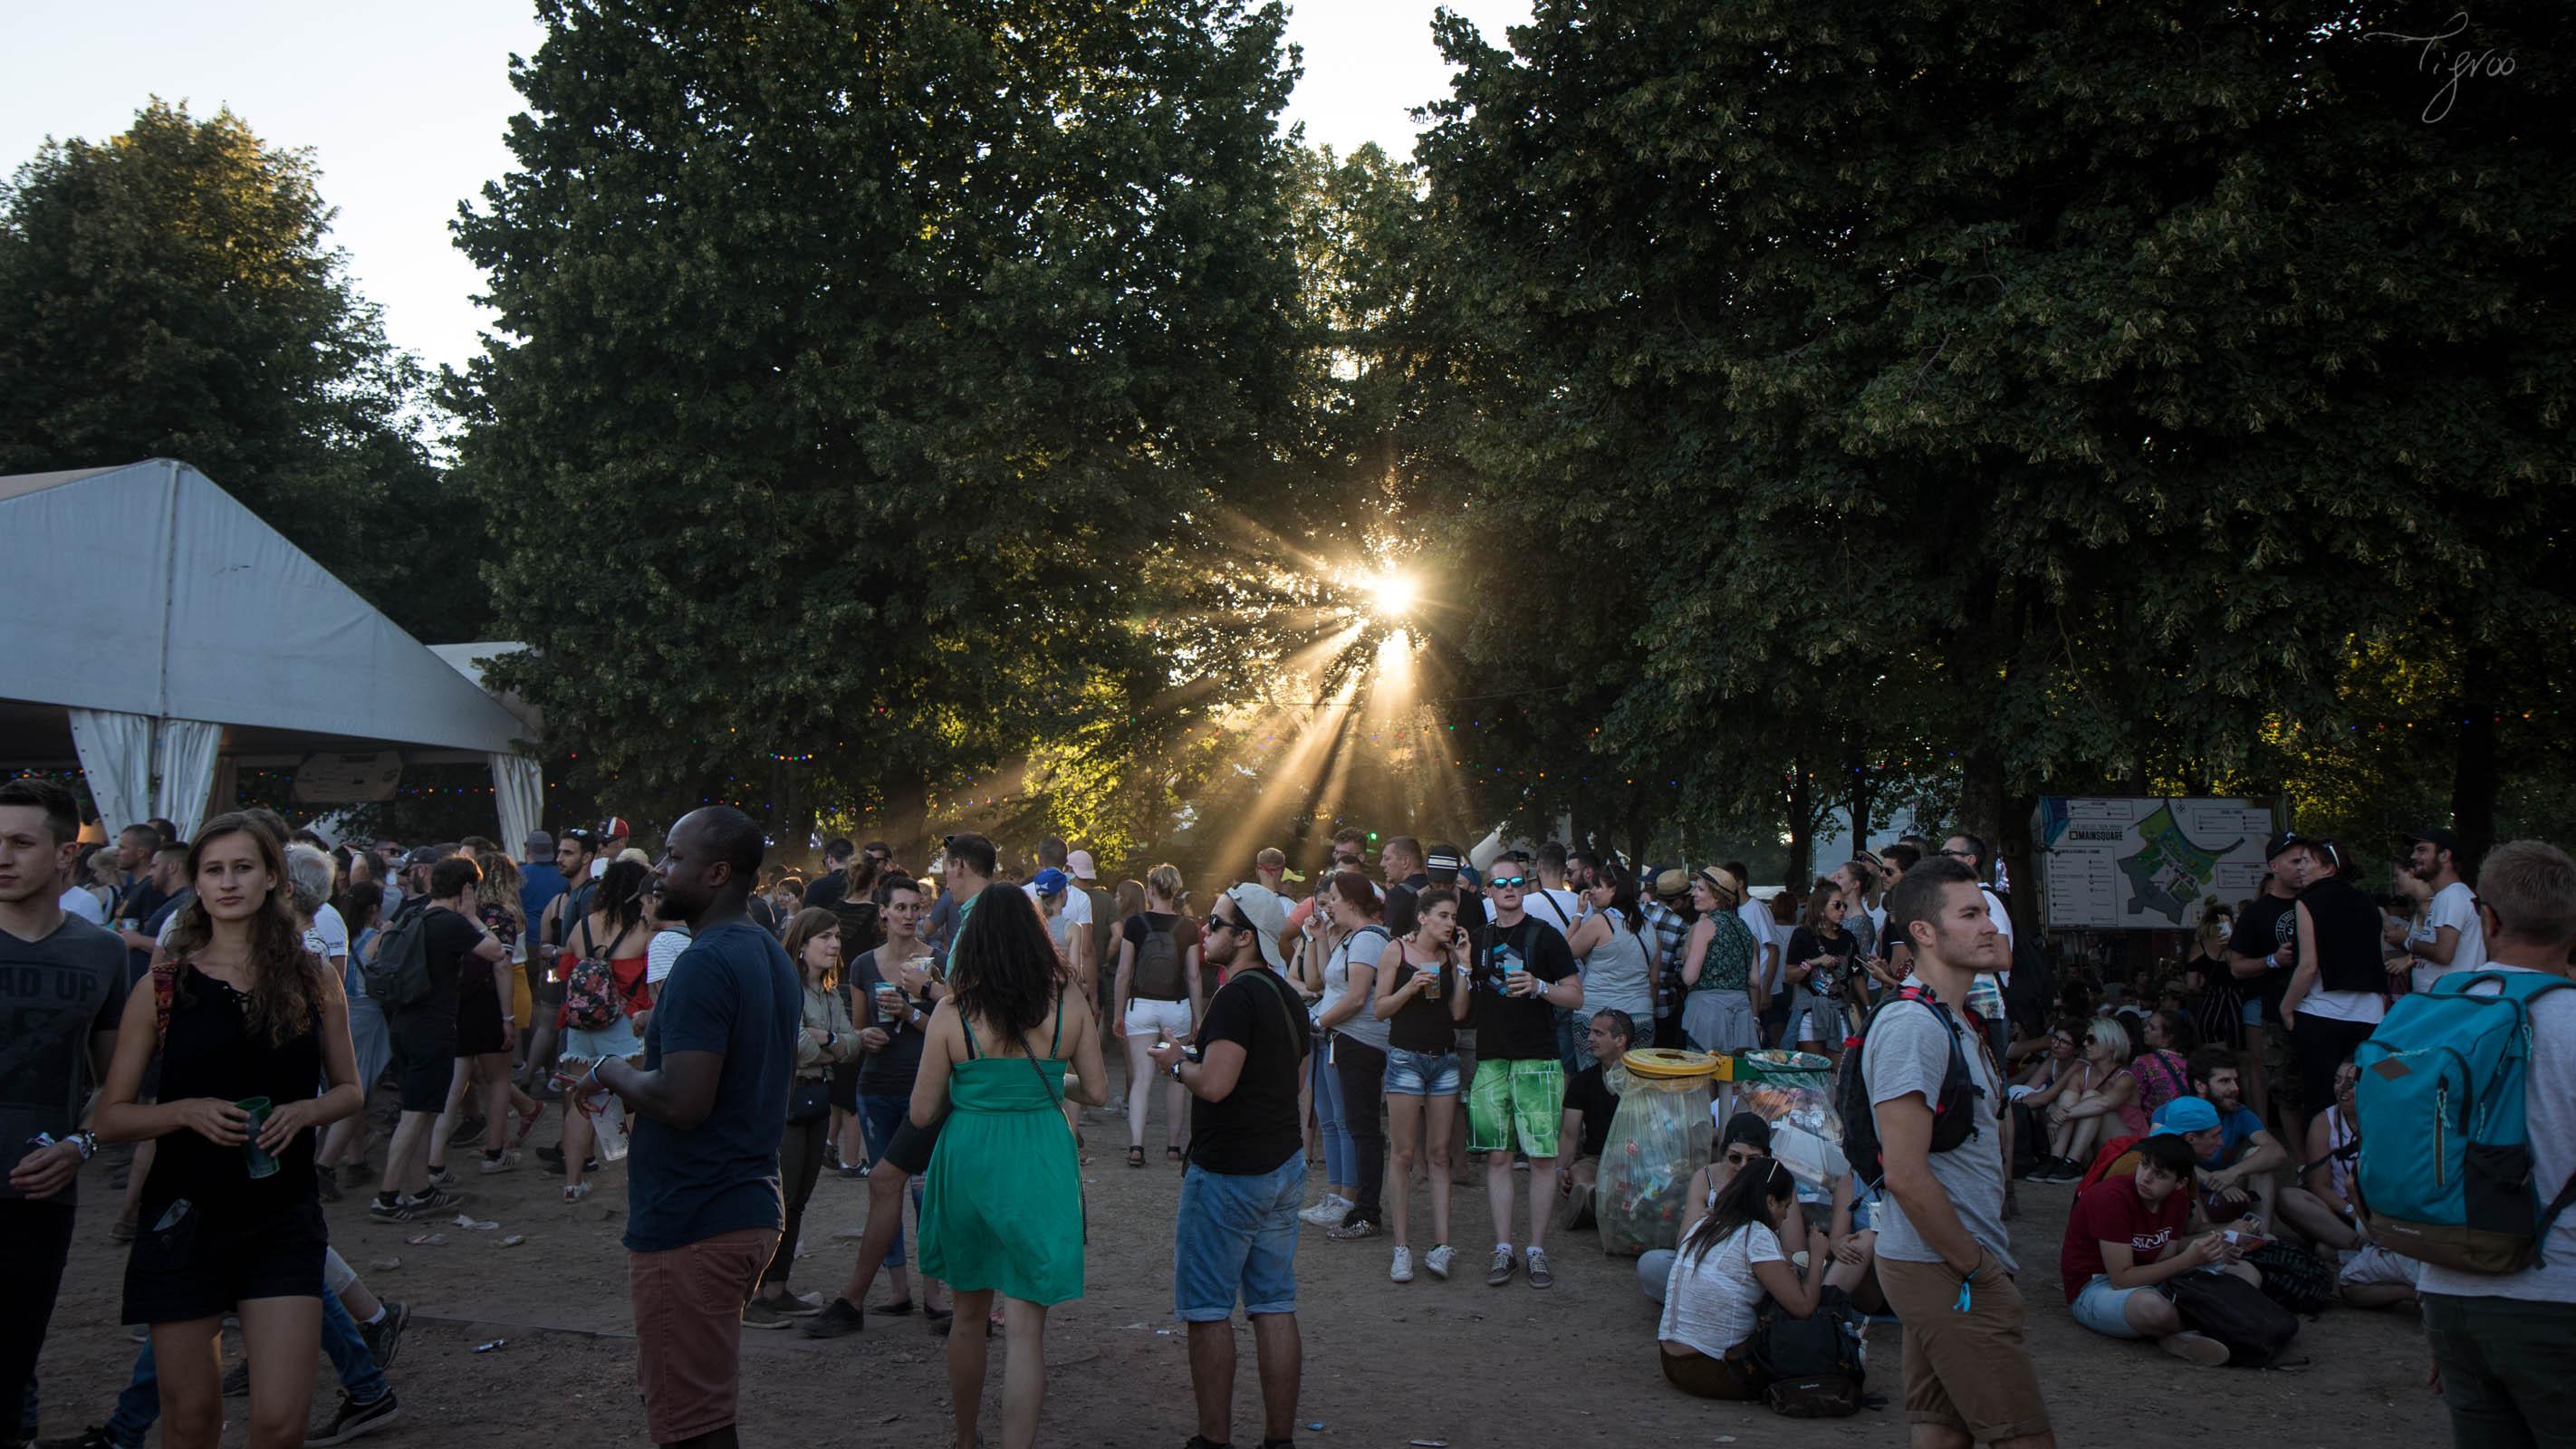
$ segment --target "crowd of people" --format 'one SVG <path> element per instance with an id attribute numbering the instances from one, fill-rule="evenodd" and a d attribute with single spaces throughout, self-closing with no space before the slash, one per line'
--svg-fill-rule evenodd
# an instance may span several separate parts
<path id="1" fill-rule="evenodd" d="M 2576 991 L 2576 863 L 2538 841 L 2499 846 L 2471 886 L 2447 831 L 2411 836 L 2393 890 L 2374 900 L 2339 846 L 2282 832 L 2254 898 L 2205 904 L 2189 960 L 2109 980 L 2020 941 L 1984 841 L 1903 839 L 1764 898 L 1741 863 L 1657 867 L 1551 843 L 1496 853 L 1344 829 L 1312 882 L 1269 848 L 1220 889 L 1196 894 L 1173 865 L 1105 884 L 1090 853 L 1050 838 L 1017 870 L 980 834 L 950 834 L 918 875 L 887 844 L 829 840 L 812 879 L 773 864 L 760 825 L 727 806 L 689 812 L 645 858 L 624 819 L 498 844 L 337 846 L 264 810 L 217 815 L 187 840 L 151 821 L 85 852 L 72 795 L 32 777 L 0 784 L 0 985 L 15 1016 L 0 1121 L 28 1144 L 0 1193 L 0 1381 L 35 1434 L 36 1364 L 72 1239 L 74 1183 L 95 1153 L 118 1155 L 112 1237 L 130 1245 L 121 1309 L 144 1346 L 111 1416 L 64 1446 L 213 1445 L 229 1398 L 245 1394 L 252 1445 L 339 1444 L 396 1419 L 390 1370 L 409 1313 L 373 1294 L 330 1245 L 331 1206 L 405 1223 L 470 1202 L 465 1177 L 546 1168 L 577 1203 L 620 1161 L 643 1408 L 657 1444 L 734 1443 L 743 1329 L 843 1338 L 879 1317 L 917 1317 L 945 1340 L 959 1445 L 979 1443 L 989 1338 L 1007 1340 L 999 1442 L 1034 1443 L 1045 1403 L 1047 1310 L 1085 1291 L 1084 1109 L 1124 1109 L 1124 1167 L 1149 1170 L 1154 1098 L 1164 1098 L 1160 1163 L 1182 1173 L 1172 1224 L 1174 1314 L 1186 1327 L 1199 1449 L 1232 1443 L 1237 1312 L 1251 1324 L 1264 1449 L 1293 1439 L 1301 1370 L 1296 1261 L 1301 1228 L 1340 1244 L 1382 1237 L 1393 1284 L 1453 1276 L 1453 1172 L 1483 1176 L 1493 1229 L 1484 1284 L 1552 1288 L 1548 1240 L 1588 1221 L 1633 1049 L 1807 1052 L 1836 1083 L 1841 1135 L 1721 1099 L 1670 1238 L 1637 1262 L 1662 1375 L 1685 1394 L 1845 1413 L 1857 1392 L 1865 1314 L 1903 1325 L 1902 1405 L 1918 1445 L 2053 1443 L 2016 1277 L 2017 1183 L 2072 1192 L 2058 1260 L 2071 1321 L 2202 1366 L 2250 1360 L 2219 1312 L 2238 1290 L 2272 1303 L 2416 1308 L 2461 1443 L 2550 1443 L 2571 1421 L 2560 1365 L 2576 1347 L 2576 1220 L 2543 1207 L 2576 1170 Z M 2363 1144 L 2367 1081 L 2413 997 L 2512 1004 L 2523 1015 L 2512 1142 Z M 825 1172 L 866 1180 L 866 1218 L 849 1276 L 829 1294 L 792 1283 L 813 1192 Z M 2364 1178 L 2461 1161 L 2490 1178 L 2454 1252 L 2437 1204 L 2401 1221 Z M 340 1371 L 341 1404 L 317 1427 L 309 1400 L 317 1351 Z"/>

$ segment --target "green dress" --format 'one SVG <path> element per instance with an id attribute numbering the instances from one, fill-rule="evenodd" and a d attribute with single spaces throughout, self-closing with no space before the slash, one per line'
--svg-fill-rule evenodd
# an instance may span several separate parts
<path id="1" fill-rule="evenodd" d="M 1048 1059 L 982 1056 L 971 1026 L 961 1018 L 970 1059 L 952 1066 L 951 1107 L 932 1157 L 921 1216 L 921 1270 L 958 1291 L 994 1290 L 1026 1302 L 1048 1305 L 1083 1295 L 1083 1206 L 1076 1147 L 1063 1118 L 1058 1097 L 1066 1066 L 1051 1055 L 1061 1047 L 1062 999 Z"/>

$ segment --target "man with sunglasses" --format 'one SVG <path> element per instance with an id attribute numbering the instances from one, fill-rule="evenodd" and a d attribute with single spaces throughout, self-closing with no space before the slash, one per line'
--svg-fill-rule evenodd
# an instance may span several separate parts
<path id="1" fill-rule="evenodd" d="M 1524 912 L 1525 893 L 1536 884 L 1523 868 L 1499 861 L 1484 887 L 1490 919 L 1475 935 L 1476 951 L 1469 968 L 1470 1014 L 1479 1053 L 1468 1101 L 1470 1149 L 1486 1153 L 1487 1191 L 1497 1238 L 1486 1282 L 1495 1288 L 1507 1284 L 1518 1267 L 1509 1237 L 1516 1174 L 1511 1155 L 1516 1148 L 1529 1159 L 1527 1273 L 1532 1288 L 1552 1287 L 1553 1277 L 1544 1252 L 1544 1234 L 1554 1196 L 1565 1082 L 1555 1034 L 1555 1009 L 1580 1006 L 1582 985 L 1564 936 Z"/>
<path id="2" fill-rule="evenodd" d="M 1232 1313 L 1239 1300 L 1252 1323 L 1264 1409 L 1263 1445 L 1287 1444 L 1294 1433 L 1301 1361 L 1294 1269 L 1298 1219 L 1307 1180 L 1298 1084 L 1308 1041 L 1302 999 L 1280 975 L 1286 964 L 1277 941 L 1286 924 L 1276 894 L 1255 885 L 1236 885 L 1214 903 L 1202 927 L 1202 957 L 1226 976 L 1198 1028 L 1199 1060 L 1168 1039 L 1150 1048 L 1152 1060 L 1192 1093 L 1189 1155 L 1175 1223 L 1175 1314 L 1185 1322 L 1198 1421 L 1189 1449 L 1220 1449 L 1231 1442 L 1231 1409 L 1236 1360 Z"/>

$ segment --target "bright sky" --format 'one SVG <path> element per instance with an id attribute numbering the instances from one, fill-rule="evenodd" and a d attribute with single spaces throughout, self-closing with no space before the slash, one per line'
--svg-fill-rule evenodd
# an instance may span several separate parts
<path id="1" fill-rule="evenodd" d="M 390 339 L 434 364 L 459 362 L 473 351 L 481 313 L 470 300 L 481 278 L 450 244 L 446 226 L 458 203 L 509 166 L 503 126 L 523 105 L 507 78 L 507 55 L 532 53 L 542 38 L 527 0 L 444 0 L 438 5 L 322 4 L 304 0 L 121 0 L 109 6 L 9 6 L 8 33 L 17 62 L 0 94 L 0 169 L 15 171 L 48 136 L 102 139 L 122 131 L 150 96 L 185 102 L 200 116 L 229 104 L 268 144 L 312 148 L 320 164 L 324 198 L 340 209 L 335 231 L 363 295 L 383 305 Z M 1347 151 L 1370 140 L 1407 155 L 1415 132 L 1406 112 L 1446 91 L 1447 73 L 1429 36 L 1433 0 L 1306 0 L 1292 6 L 1290 40 L 1304 49 L 1305 76 L 1288 112 L 1312 142 Z M 1505 27 L 1528 20 L 1531 0 L 1448 0 L 1499 47 Z"/>

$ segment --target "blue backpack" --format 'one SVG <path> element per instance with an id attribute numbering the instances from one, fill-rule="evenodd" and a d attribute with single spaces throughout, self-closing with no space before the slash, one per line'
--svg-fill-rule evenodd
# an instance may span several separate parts
<path id="1" fill-rule="evenodd" d="M 2543 994 L 2576 984 L 2543 972 L 2475 970 L 2445 974 L 2429 990 L 2398 998 L 2375 1033 L 2357 1049 L 2356 1111 L 2361 1139 L 2355 1182 L 2372 1231 L 2384 1247 L 2421 1261 L 2469 1271 L 2507 1274 L 2541 1262 L 2540 1246 L 2554 1220 L 2576 1194 L 2575 1177 L 2544 1206 L 2539 1198 L 2526 1118 L 2526 1079 L 2533 1042 L 2532 1003 Z M 2495 994 L 2472 993 L 2471 987 L 2493 983 Z"/>

